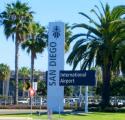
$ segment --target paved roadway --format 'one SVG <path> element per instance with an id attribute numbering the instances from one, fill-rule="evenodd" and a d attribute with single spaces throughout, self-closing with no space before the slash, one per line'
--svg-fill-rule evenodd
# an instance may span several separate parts
<path id="1" fill-rule="evenodd" d="M 33 119 L 29 116 L 31 116 L 31 110 L 29 109 L 0 109 L 0 120 L 43 120 L 41 119 Z M 11 114 L 9 115 L 14 114 L 22 114 L 20 113 L 25 114 L 27 114 L 27 117 L 20 117 L 16 118 L 18 117 L 12 117 L 14 116 L 10 117 L 6 116 L 8 113 L 8 115 Z M 32 113 L 35 113 L 40 112 L 42 114 L 47 114 L 47 110 L 43 110 L 35 109 L 37 110 L 32 110 Z M 70 110 L 65 110 L 66 114 L 68 111 L 68 113 L 72 111 Z M 45 120 L 49 120 L 47 119 L 42 119 Z"/>
<path id="2" fill-rule="evenodd" d="M 30 109 L 0 109 L 0 115 L 7 114 L 22 114 L 20 113 L 28 114 L 29 113 L 30 115 L 31 111 Z M 32 113 L 40 112 L 43 113 L 47 112 L 47 110 L 43 110 L 35 109 L 37 110 L 32 110 Z"/>
<path id="3" fill-rule="evenodd" d="M 0 109 L 0 120 L 33 120 L 31 117 L 30 119 L 31 111 L 30 109 Z M 20 113 L 27 114 L 29 113 L 30 114 L 26 116 L 28 117 L 12 117 L 14 116 L 10 117 L 6 117 L 7 113 L 8 115 L 11 114 L 22 114 Z M 44 110 L 40 110 L 36 109 L 38 110 L 32 110 L 32 113 L 41 112 L 41 113 L 45 113 L 48 111 Z"/>

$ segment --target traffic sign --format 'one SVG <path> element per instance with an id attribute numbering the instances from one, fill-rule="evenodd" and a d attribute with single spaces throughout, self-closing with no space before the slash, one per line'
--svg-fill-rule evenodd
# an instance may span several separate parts
<path id="1" fill-rule="evenodd" d="M 29 91 L 30 97 L 33 97 L 35 94 L 35 90 L 32 88 L 30 88 Z"/>

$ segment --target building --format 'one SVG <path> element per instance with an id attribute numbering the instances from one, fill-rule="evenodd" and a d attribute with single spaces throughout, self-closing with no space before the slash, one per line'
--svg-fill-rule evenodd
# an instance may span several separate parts
<path id="1" fill-rule="evenodd" d="M 8 80 L 2 81 L 4 80 L 0 80 L 0 95 L 3 96 L 3 95 L 6 96 L 14 96 L 15 92 L 15 72 L 13 71 L 11 71 L 10 79 Z M 46 80 L 46 72 L 44 72 L 36 71 L 37 74 L 34 75 L 34 81 L 37 82 L 39 80 Z M 19 96 L 22 96 L 23 94 L 23 80 L 22 76 L 19 75 L 18 79 L 19 81 L 18 80 L 19 86 Z M 29 81 L 30 83 L 30 74 L 29 76 L 25 78 L 25 81 Z"/>

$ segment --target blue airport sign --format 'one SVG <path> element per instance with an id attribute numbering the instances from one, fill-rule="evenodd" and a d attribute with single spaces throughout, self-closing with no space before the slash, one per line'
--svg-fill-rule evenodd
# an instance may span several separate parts
<path id="1" fill-rule="evenodd" d="M 59 85 L 62 86 L 75 86 L 79 85 L 90 86 L 95 86 L 96 85 L 96 81 L 95 72 L 94 70 L 81 70 L 79 71 L 60 71 L 60 76 Z"/>

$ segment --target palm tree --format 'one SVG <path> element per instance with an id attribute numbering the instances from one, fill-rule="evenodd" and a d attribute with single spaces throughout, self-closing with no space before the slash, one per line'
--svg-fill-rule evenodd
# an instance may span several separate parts
<path id="1" fill-rule="evenodd" d="M 26 83 L 26 79 L 29 77 L 30 71 L 27 67 L 22 67 L 19 71 L 19 75 L 22 77 L 23 81 L 23 98 L 25 95 L 25 89 L 24 91 L 25 88 L 24 87 Z"/>
<path id="2" fill-rule="evenodd" d="M 82 63 L 82 69 L 90 68 L 95 59 L 96 59 L 96 65 L 100 66 L 102 70 L 103 87 L 102 94 L 102 107 L 105 107 L 109 105 L 110 93 L 110 86 L 111 72 L 114 68 L 115 63 L 120 59 L 114 60 L 115 55 L 116 57 L 118 53 L 118 49 L 121 45 L 125 39 L 125 33 L 124 35 L 125 29 L 125 21 L 122 17 L 125 13 L 125 6 L 121 5 L 122 6 L 117 6 L 110 10 L 110 8 L 108 4 L 106 4 L 105 8 L 104 6 L 101 2 L 102 11 L 97 7 L 99 6 L 95 6 L 96 10 L 94 9 L 91 10 L 91 12 L 95 14 L 97 18 L 97 22 L 84 13 L 79 13 L 83 16 L 89 20 L 89 24 L 83 23 L 74 25 L 73 28 L 82 28 L 88 31 L 86 32 L 88 33 L 80 33 L 73 36 L 70 40 L 71 43 L 73 40 L 77 40 L 75 43 L 75 44 L 72 51 L 67 60 L 67 63 L 72 64 L 73 64 L 73 69 L 75 69 L 80 61 L 84 61 Z M 119 67 L 118 65 L 117 68 Z"/>
<path id="3" fill-rule="evenodd" d="M 9 66 L 5 64 L 0 64 L 0 80 L 3 80 L 3 96 L 7 95 L 8 90 L 7 89 L 9 89 L 9 84 L 7 84 L 7 83 L 10 83 L 8 82 L 9 81 L 9 77 L 10 77 L 10 69 Z M 5 84 L 6 83 L 6 84 Z"/>
<path id="4" fill-rule="evenodd" d="M 32 82 L 34 81 L 34 59 L 37 58 L 37 53 L 41 53 L 43 52 L 45 47 L 46 47 L 46 43 L 45 39 L 46 40 L 44 35 L 45 29 L 45 28 L 40 26 L 40 24 L 33 22 L 32 22 L 30 26 L 30 31 L 29 40 L 28 40 L 22 44 L 22 48 L 25 49 L 27 49 L 27 52 L 30 53 L 31 53 L 31 80 L 30 82 L 32 86 Z"/>
<path id="5" fill-rule="evenodd" d="M 70 24 L 65 24 L 65 53 L 68 52 L 70 47 L 69 40 L 72 35 L 71 26 L 68 25 Z"/>
<path id="6" fill-rule="evenodd" d="M 4 10 L 1 14 L 2 22 L 4 28 L 4 32 L 7 39 L 11 36 L 12 36 L 12 39 L 15 40 L 15 77 L 16 83 L 15 90 L 16 88 L 15 97 L 15 101 L 14 101 L 17 105 L 18 101 L 18 62 L 19 56 L 18 58 L 19 54 L 19 44 L 23 41 L 25 40 L 26 34 L 28 31 L 28 27 L 31 20 L 32 22 L 32 16 L 33 18 L 32 13 L 34 12 L 30 11 L 30 7 L 25 3 L 20 3 L 22 2 L 18 1 L 15 3 L 7 4 L 6 7 L 5 12 Z"/>

